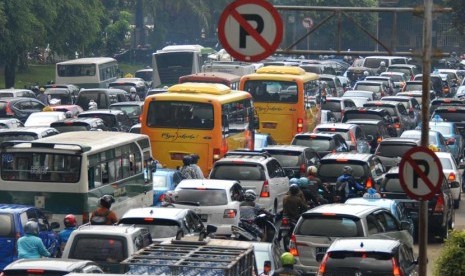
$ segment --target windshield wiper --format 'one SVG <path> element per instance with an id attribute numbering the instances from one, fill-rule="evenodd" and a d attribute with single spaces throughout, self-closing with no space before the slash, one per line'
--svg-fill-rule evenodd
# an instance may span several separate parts
<path id="1" fill-rule="evenodd" d="M 189 205 L 200 206 L 200 203 L 199 202 L 189 201 L 175 201 L 174 204 Z"/>

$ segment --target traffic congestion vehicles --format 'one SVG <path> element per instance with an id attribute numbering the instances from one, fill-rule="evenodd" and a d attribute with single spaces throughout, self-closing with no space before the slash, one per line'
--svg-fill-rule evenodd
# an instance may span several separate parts
<path id="1" fill-rule="evenodd" d="M 258 69 L 256 73 L 243 76 L 240 83 L 240 90 L 250 92 L 254 99 L 255 107 L 260 118 L 260 132 L 265 133 L 270 133 L 278 143 L 289 144 L 296 134 L 313 130 L 318 120 L 318 111 L 316 106 L 311 105 L 311 96 L 318 96 L 319 92 L 318 74 L 308 73 L 301 68 L 294 66 L 266 66 Z"/>
<path id="2" fill-rule="evenodd" d="M 145 135 L 125 133 L 100 131 L 80 131 L 63 133 L 29 142 L 21 141 L 5 142 L 1 144 L 1 150 L 2 162 L 0 176 L 0 202 L 30 205 L 43 209 L 52 215 L 51 221 L 62 222 L 66 214 L 74 214 L 79 224 L 89 222 L 89 213 L 96 209 L 99 197 L 105 194 L 112 195 L 116 201 L 112 206 L 118 217 L 131 208 L 149 206 L 153 204 L 153 193 L 151 184 L 145 184 L 144 175 L 145 163 L 151 158 L 149 138 Z"/>
<path id="3" fill-rule="evenodd" d="M 96 57 L 92 58 L 82 58 L 56 63 L 56 71 L 55 84 L 72 84 L 77 85 L 82 88 L 107 88 L 109 83 L 114 82 L 117 78 L 119 73 L 118 64 L 115 59 L 107 57 Z"/>
<path id="4" fill-rule="evenodd" d="M 166 93 L 151 95 L 146 98 L 142 118 L 141 133 L 148 135 L 151 141 L 153 157 L 165 167 L 174 168 L 182 165 L 183 156 L 195 153 L 200 156 L 198 163 L 204 174 L 208 175 L 215 161 L 221 158 L 229 150 L 234 150 L 240 148 L 248 148 L 252 149 L 253 143 L 254 126 L 258 120 L 255 114 L 251 95 L 248 92 L 233 90 L 223 84 L 194 83 L 185 83 L 171 86 Z"/>

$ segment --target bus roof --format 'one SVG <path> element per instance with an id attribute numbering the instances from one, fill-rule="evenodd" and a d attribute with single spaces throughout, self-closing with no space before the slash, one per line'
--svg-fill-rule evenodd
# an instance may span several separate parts
<path id="1" fill-rule="evenodd" d="M 168 93 L 163 93 L 151 95 L 146 98 L 149 102 L 155 100 L 161 100 L 170 101 L 174 100 L 179 101 L 212 102 L 212 100 L 216 100 L 222 103 L 243 98 L 248 99 L 252 96 L 247 92 L 243 91 L 233 90 L 227 86 L 222 84 L 210 83 L 198 83 L 186 82 L 188 83 L 178 84 L 174 85 L 168 88 Z"/>
<path id="2" fill-rule="evenodd" d="M 314 73 L 310 73 L 299 67 L 295 66 L 265 66 L 257 69 L 256 73 L 251 74 L 243 76 L 242 78 L 249 79 L 264 79 L 269 80 L 274 79 L 279 80 L 294 79 L 299 78 L 303 80 L 315 80 L 319 79 L 319 75 Z"/>
<path id="3" fill-rule="evenodd" d="M 222 95 L 231 93 L 231 88 L 223 84 L 215 83 L 204 83 L 190 82 L 178 84 L 172 86 L 168 88 L 168 93 L 198 93 L 207 94 Z"/>
<path id="4" fill-rule="evenodd" d="M 83 58 L 65 61 L 63 62 L 57 63 L 57 65 L 76 64 L 103 64 L 113 62 L 117 62 L 116 59 L 108 57 L 95 57 L 91 58 Z"/>
<path id="5" fill-rule="evenodd" d="M 187 51 L 191 51 L 200 52 L 204 47 L 200 45 L 168 45 L 170 46 L 166 46 L 160 50 L 156 50 L 158 51 L 155 53 L 172 52 Z"/>

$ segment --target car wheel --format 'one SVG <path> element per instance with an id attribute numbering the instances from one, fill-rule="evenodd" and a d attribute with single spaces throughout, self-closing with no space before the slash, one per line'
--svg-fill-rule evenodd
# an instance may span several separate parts
<path id="1" fill-rule="evenodd" d="M 454 200 L 454 208 L 457 209 L 459 208 L 461 199 L 461 195 L 460 193 L 459 198 L 460 199 Z"/>
<path id="2" fill-rule="evenodd" d="M 443 242 L 448 238 L 449 232 L 449 226 L 450 222 L 447 222 L 445 226 L 441 228 L 439 235 L 438 242 Z"/>

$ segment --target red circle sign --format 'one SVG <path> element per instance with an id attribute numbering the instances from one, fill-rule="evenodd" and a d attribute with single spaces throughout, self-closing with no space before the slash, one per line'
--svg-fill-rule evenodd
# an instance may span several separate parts
<path id="1" fill-rule="evenodd" d="M 239 0 L 233 2 L 226 7 L 221 16 L 218 25 L 218 30 L 219 40 L 224 48 L 230 55 L 238 60 L 252 62 L 260 61 L 266 58 L 275 52 L 281 42 L 283 35 L 283 24 L 280 16 L 278 12 L 270 2 L 262 0 Z"/>
<path id="2" fill-rule="evenodd" d="M 424 147 L 417 147 L 411 149 L 405 153 L 399 165 L 399 178 L 402 188 L 411 199 L 422 200 L 428 200 L 434 197 L 434 196 L 441 187 L 444 180 L 444 175 L 442 170 L 442 166 L 439 159 L 435 153 L 428 148 Z"/>

